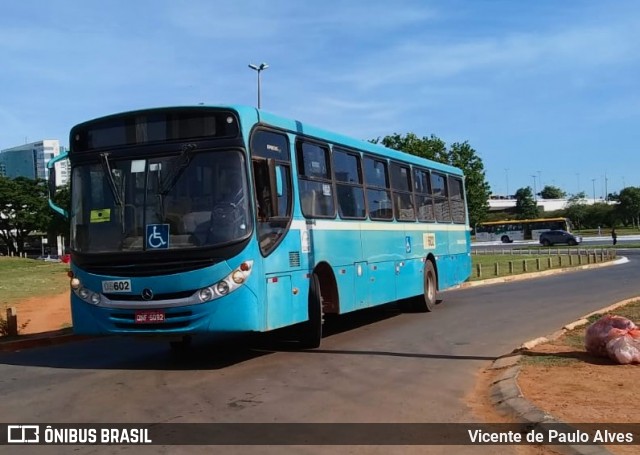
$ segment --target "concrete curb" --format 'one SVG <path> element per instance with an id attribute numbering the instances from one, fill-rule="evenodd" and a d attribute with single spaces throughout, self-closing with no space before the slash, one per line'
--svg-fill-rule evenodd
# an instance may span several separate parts
<path id="1" fill-rule="evenodd" d="M 490 387 L 490 399 L 495 408 L 501 413 L 519 422 L 535 425 L 552 424 L 562 424 L 571 429 L 570 424 L 564 423 L 527 400 L 522 393 L 517 381 L 521 368 L 519 363 L 523 356 L 517 353 L 531 349 L 536 346 L 558 338 L 567 332 L 588 324 L 588 318 L 595 315 L 602 315 L 635 301 L 640 300 L 640 296 L 624 300 L 588 314 L 571 323 L 564 326 L 559 330 L 545 337 L 539 337 L 524 343 L 513 352 L 495 360 L 490 368 L 492 370 L 504 370 L 492 383 Z M 569 445 L 553 445 L 553 449 L 567 455 L 610 455 L 613 454 L 602 445 Z"/>

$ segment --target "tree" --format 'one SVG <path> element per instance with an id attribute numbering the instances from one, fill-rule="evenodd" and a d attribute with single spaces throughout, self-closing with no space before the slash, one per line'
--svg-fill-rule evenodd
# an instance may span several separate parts
<path id="1" fill-rule="evenodd" d="M 636 187 L 626 187 L 620 191 L 618 198 L 619 202 L 617 209 L 620 216 L 628 222 L 630 221 L 633 226 L 640 226 L 640 188 Z"/>
<path id="2" fill-rule="evenodd" d="M 377 139 L 370 142 L 379 143 L 387 147 L 417 156 L 428 159 L 444 163 L 448 163 L 448 159 L 445 142 L 433 135 L 429 137 L 418 138 L 414 133 L 408 133 L 404 136 L 397 134 L 385 137 L 381 140 Z"/>
<path id="3" fill-rule="evenodd" d="M 566 192 L 555 186 L 546 185 L 539 194 L 544 199 L 562 199 L 566 197 Z"/>
<path id="4" fill-rule="evenodd" d="M 12 179 L 0 177 L 0 237 L 6 245 L 9 254 L 21 254 L 24 250 L 24 245 L 28 235 L 35 231 L 45 231 L 50 223 L 51 215 L 48 205 L 48 191 L 43 179 L 34 180 L 23 177 Z"/>
<path id="5" fill-rule="evenodd" d="M 485 220 L 488 212 L 488 201 L 490 194 L 490 187 L 486 180 L 484 168 L 481 158 L 477 156 L 476 152 L 467 142 L 454 143 L 448 151 L 445 142 L 433 135 L 420 138 L 411 132 L 404 136 L 397 134 L 376 139 L 370 142 L 380 143 L 384 146 L 418 156 L 461 168 L 465 175 L 465 185 L 470 225 L 474 225 Z"/>
<path id="6" fill-rule="evenodd" d="M 516 204 L 515 211 L 518 219 L 528 219 L 537 218 L 539 215 L 537 204 L 533 197 L 533 193 L 530 187 L 525 187 L 517 190 L 515 194 L 516 200 Z"/>
<path id="7" fill-rule="evenodd" d="M 465 175 L 465 180 L 466 194 L 470 223 L 471 226 L 475 226 L 479 222 L 485 220 L 487 215 L 489 206 L 488 201 L 491 191 L 490 186 L 486 180 L 483 162 L 472 147 L 466 141 L 462 143 L 453 143 L 447 153 L 448 163 L 462 169 Z"/>
<path id="8" fill-rule="evenodd" d="M 584 226 L 584 221 L 586 220 L 588 213 L 588 205 L 582 202 L 581 203 L 582 198 L 576 197 L 572 197 L 569 201 L 568 205 L 564 212 L 564 216 L 570 219 L 574 225 L 578 229 L 582 229 Z"/>

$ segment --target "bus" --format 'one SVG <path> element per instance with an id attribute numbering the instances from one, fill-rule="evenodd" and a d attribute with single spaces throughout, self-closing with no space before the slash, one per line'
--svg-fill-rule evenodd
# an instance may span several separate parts
<path id="1" fill-rule="evenodd" d="M 571 221 L 567 218 L 557 217 L 545 218 L 514 220 L 505 220 L 477 223 L 475 230 L 475 237 L 476 241 L 500 241 L 504 243 L 510 243 L 516 240 L 539 240 L 540 233 L 550 230 L 564 230 L 571 233 L 573 227 Z"/>
<path id="2" fill-rule="evenodd" d="M 50 206 L 70 219 L 70 291 L 73 331 L 78 334 L 157 335 L 168 336 L 172 347 L 186 347 L 195 334 L 261 332 L 290 327 L 298 346 L 312 348 L 320 345 L 324 318 L 395 301 L 410 302 L 412 311 L 433 311 L 438 292 L 463 283 L 471 273 L 470 235 L 463 174 L 460 169 L 333 133 L 250 107 L 230 105 L 154 108 L 111 115 L 81 123 L 71 128 L 69 151 L 49 163 L 68 158 L 71 169 L 71 200 L 69 213 L 54 204 L 55 172 L 50 172 Z"/>

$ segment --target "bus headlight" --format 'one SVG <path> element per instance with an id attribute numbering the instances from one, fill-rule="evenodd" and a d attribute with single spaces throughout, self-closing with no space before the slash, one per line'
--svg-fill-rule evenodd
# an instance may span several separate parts
<path id="1" fill-rule="evenodd" d="M 218 294 L 222 296 L 228 294 L 230 288 L 227 282 L 225 281 L 221 281 L 216 284 L 216 290 Z"/>
<path id="2" fill-rule="evenodd" d="M 226 277 L 214 284 L 205 288 L 200 289 L 198 295 L 202 303 L 222 297 L 236 290 L 245 283 L 252 271 L 253 261 L 244 261 Z"/>
<path id="3" fill-rule="evenodd" d="M 205 302 L 213 299 L 214 295 L 214 294 L 213 290 L 209 287 L 205 288 L 204 288 L 199 291 L 199 297 L 202 302 Z"/>
<path id="4" fill-rule="evenodd" d="M 82 286 L 80 280 L 76 278 L 74 278 L 71 283 L 71 287 L 73 292 L 81 299 L 86 302 L 94 305 L 98 305 L 101 301 L 101 295 L 90 290 Z"/>

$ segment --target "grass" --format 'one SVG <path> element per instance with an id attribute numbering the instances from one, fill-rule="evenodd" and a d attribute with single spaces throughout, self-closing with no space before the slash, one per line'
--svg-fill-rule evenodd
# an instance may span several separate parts
<path id="1" fill-rule="evenodd" d="M 598 229 L 573 229 L 574 233 L 579 235 L 591 237 L 592 236 L 610 236 L 611 232 L 611 227 L 602 227 L 599 235 Z M 640 230 L 636 228 L 626 227 L 616 227 L 616 232 L 619 236 L 622 235 L 640 235 Z"/>
<path id="2" fill-rule="evenodd" d="M 576 351 L 584 351 L 585 333 L 588 327 L 603 316 L 603 314 L 596 314 L 588 317 L 589 324 L 567 332 L 557 339 L 550 342 L 550 344 L 558 346 L 565 346 Z M 577 355 L 568 355 L 564 356 L 556 354 L 548 354 L 548 355 L 537 353 L 534 355 L 527 355 L 525 352 L 522 360 L 523 364 L 541 366 L 566 366 L 578 362 L 582 362 L 585 360 Z M 640 300 L 638 300 L 609 312 L 607 314 L 622 316 L 637 323 L 640 319 Z M 591 355 L 585 353 L 583 357 Z"/>
<path id="3" fill-rule="evenodd" d="M 41 295 L 61 293 L 69 289 L 69 279 L 67 275 L 68 265 L 59 263 L 50 263 L 36 260 L 10 257 L 0 257 L 0 309 L 15 304 L 23 299 Z"/>

